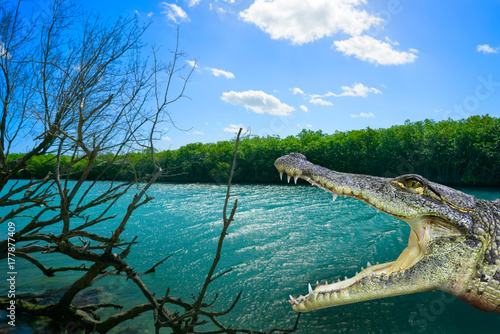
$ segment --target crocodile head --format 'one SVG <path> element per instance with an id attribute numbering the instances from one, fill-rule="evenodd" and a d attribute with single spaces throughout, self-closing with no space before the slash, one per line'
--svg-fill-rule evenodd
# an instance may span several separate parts
<path id="1" fill-rule="evenodd" d="M 445 186 L 431 182 L 418 175 L 404 175 L 393 179 L 336 172 L 311 163 L 301 154 L 291 153 L 276 160 L 275 165 L 281 176 L 286 172 L 288 180 L 301 178 L 325 190 L 333 193 L 334 199 L 339 195 L 349 196 L 363 201 L 378 210 L 407 222 L 411 228 L 408 245 L 395 261 L 381 264 L 368 265 L 353 277 L 332 284 L 318 285 L 314 289 L 309 285 L 307 295 L 296 298 L 290 296 L 290 302 L 294 310 L 301 312 L 369 300 L 430 290 L 439 289 L 450 293 L 478 308 L 487 311 L 500 312 L 500 259 L 497 251 L 500 244 L 500 235 L 496 237 L 496 231 L 500 228 L 498 206 L 492 202 L 476 199 L 472 196 Z"/>

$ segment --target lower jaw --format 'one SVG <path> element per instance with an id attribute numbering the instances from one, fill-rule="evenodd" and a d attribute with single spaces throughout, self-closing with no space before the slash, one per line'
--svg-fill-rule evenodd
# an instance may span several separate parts
<path id="1" fill-rule="evenodd" d="M 313 291 L 309 285 L 309 294 L 296 299 L 291 296 L 291 304 L 293 309 L 297 311 L 307 311 L 322 308 L 393 296 L 435 289 L 432 285 L 424 282 L 409 282 L 414 280 L 406 274 L 406 270 L 417 263 L 423 256 L 423 245 L 416 233 L 412 229 L 409 239 L 408 246 L 395 261 L 371 266 L 368 262 L 367 268 L 362 270 L 353 277 L 334 283 L 322 285 L 318 285 Z"/>
<path id="2" fill-rule="evenodd" d="M 389 276 L 394 273 L 398 273 L 409 268 L 418 262 L 423 256 L 424 251 L 417 235 L 412 229 L 411 231 L 407 248 L 401 253 L 397 260 L 381 264 L 371 265 L 369 262 L 366 269 L 362 268 L 361 271 L 351 278 L 345 278 L 345 280 L 330 284 L 322 285 L 318 285 L 314 291 L 315 293 L 326 292 L 331 292 L 335 290 L 346 288 L 366 277 L 375 278 L 382 278 L 385 276 Z"/>
<path id="3" fill-rule="evenodd" d="M 409 271 L 401 270 L 388 275 L 384 274 L 378 275 L 375 272 L 370 276 L 363 273 L 360 279 L 356 276 L 345 281 L 328 285 L 319 286 L 307 295 L 291 301 L 292 307 L 295 311 L 304 312 L 324 308 L 353 303 L 419 292 L 436 289 L 435 282 L 422 280 L 421 278 L 416 277 Z M 393 264 L 387 263 L 380 266 Z M 350 285 L 343 287 L 344 285 L 350 283 Z"/>

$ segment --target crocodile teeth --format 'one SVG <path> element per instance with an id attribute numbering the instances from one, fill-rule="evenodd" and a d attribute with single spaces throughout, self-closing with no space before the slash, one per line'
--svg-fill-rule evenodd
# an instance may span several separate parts
<path id="1" fill-rule="evenodd" d="M 297 181 L 299 177 L 299 175 L 295 175 L 294 177 L 294 181 L 296 185 L 297 183 Z"/>
<path id="2" fill-rule="evenodd" d="M 308 283 L 308 291 L 309 295 L 313 298 L 315 298 L 315 295 L 313 290 L 310 283 L 309 285 Z"/>
<path id="3" fill-rule="evenodd" d="M 333 201 L 335 201 L 337 199 L 338 195 L 339 194 L 333 194 Z"/>
<path id="4" fill-rule="evenodd" d="M 371 263 L 369 262 L 367 262 L 367 268 L 370 267 L 371 267 Z"/>
<path id="5" fill-rule="evenodd" d="M 287 183 L 289 183 L 291 178 L 291 176 L 287 174 Z"/>
<path id="6" fill-rule="evenodd" d="M 284 179 L 283 178 L 283 172 L 279 172 L 280 176 L 280 180 Z"/>
<path id="7" fill-rule="evenodd" d="M 290 296 L 290 300 L 291 304 L 295 304 L 297 305 L 299 304 L 299 300 L 298 302 L 294 297 L 290 295 L 289 298 Z"/>

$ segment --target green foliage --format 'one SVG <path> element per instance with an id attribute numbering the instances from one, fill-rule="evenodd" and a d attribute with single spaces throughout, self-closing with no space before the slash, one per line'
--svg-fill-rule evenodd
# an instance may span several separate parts
<path id="1" fill-rule="evenodd" d="M 471 117 L 457 121 L 449 119 L 439 122 L 428 120 L 413 122 L 407 121 L 403 124 L 384 129 L 368 129 L 339 132 L 329 135 L 319 131 L 303 130 L 297 135 L 281 139 L 277 136 L 252 137 L 241 140 L 238 162 L 233 182 L 279 182 L 279 177 L 273 165 L 275 159 L 291 152 L 299 152 L 307 156 L 309 161 L 338 171 L 391 177 L 412 173 L 419 174 L 434 181 L 451 185 L 500 186 L 500 119 L 486 115 Z M 197 143 L 186 145 L 177 150 L 160 152 L 155 155 L 161 167 L 171 175 L 161 181 L 192 182 L 226 182 L 234 148 L 234 141 L 223 141 L 208 144 Z M 105 172 L 105 179 L 129 179 L 146 175 L 154 170 L 144 153 L 136 153 L 124 156 Z M 54 169 L 55 155 L 46 155 L 32 158 L 27 169 L 18 174 L 19 178 L 42 177 Z M 109 162 L 113 155 L 103 155 L 98 158 L 104 167 Z M 83 161 L 72 167 L 73 173 L 78 174 L 86 163 Z M 99 174 L 99 164 L 90 172 L 90 178 Z M 20 155 L 11 155 L 10 159 L 16 159 Z"/>

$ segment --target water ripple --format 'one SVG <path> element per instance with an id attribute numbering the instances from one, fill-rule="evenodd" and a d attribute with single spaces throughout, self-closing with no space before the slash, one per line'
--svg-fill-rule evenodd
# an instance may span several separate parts
<path id="1" fill-rule="evenodd" d="M 239 206 L 223 248 L 224 254 L 218 268 L 220 272 L 231 267 L 233 271 L 214 282 L 210 298 L 219 290 L 218 310 L 229 306 L 239 291 L 243 290 L 242 296 L 234 311 L 224 318 L 224 322 L 257 329 L 292 326 L 296 316 L 287 302 L 288 295 L 307 294 L 307 284 L 323 279 L 330 280 L 352 274 L 367 263 L 393 261 L 406 245 L 409 229 L 405 223 L 376 211 L 363 203 L 349 198 L 339 198 L 334 202 L 329 194 L 315 188 L 302 186 L 250 185 L 234 185 L 231 192 L 238 195 Z M 168 254 L 174 255 L 152 275 L 143 276 L 144 280 L 157 295 L 162 295 L 168 287 L 173 295 L 189 299 L 200 290 L 214 254 L 222 224 L 222 209 L 226 190 L 224 186 L 199 184 L 160 184 L 151 188 L 151 195 L 156 199 L 135 212 L 122 236 L 131 239 L 137 235 L 140 243 L 133 247 L 128 261 L 139 271 L 146 270 Z M 442 300 L 443 293 L 436 291 L 336 307 L 303 314 L 298 333 L 411 333 L 434 332 L 444 333 L 493 332 L 500 325 L 498 316 L 478 311 L 458 300 L 447 303 L 434 315 L 432 306 Z M 98 282 L 107 292 L 106 298 L 129 307 L 145 299 L 129 281 L 113 277 Z M 63 274 L 52 278 L 44 277 L 28 264 L 21 263 L 25 281 L 18 288 L 28 293 L 62 285 Z M 112 332 L 119 333 L 137 329 L 154 332 L 151 313 L 123 325 Z M 93 232 L 106 234 L 118 224 L 116 220 L 94 227 Z M 498 197 L 498 192 L 477 189 L 470 192 L 481 197 Z M 118 216 L 127 209 L 124 201 L 116 204 L 113 209 Z M 47 254 L 46 259 L 61 259 L 54 254 Z"/>

